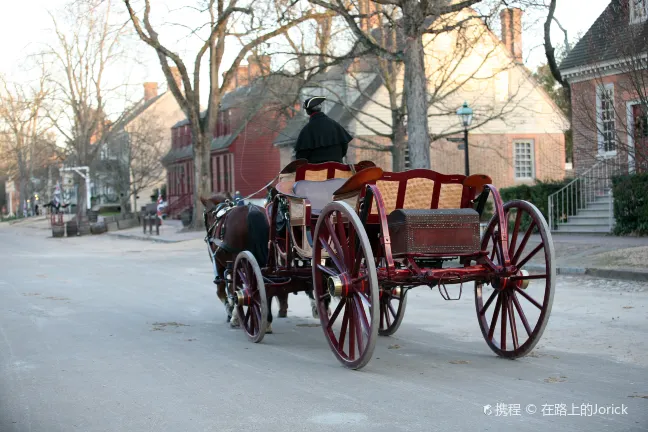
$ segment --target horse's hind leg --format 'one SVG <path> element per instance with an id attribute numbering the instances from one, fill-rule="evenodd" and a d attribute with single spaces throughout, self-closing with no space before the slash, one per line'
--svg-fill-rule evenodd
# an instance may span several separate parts
<path id="1" fill-rule="evenodd" d="M 288 303 L 288 294 L 280 294 L 282 295 L 277 295 L 277 297 L 279 304 L 279 312 L 278 314 L 279 318 L 283 318 L 287 317 Z"/>
<path id="2" fill-rule="evenodd" d="M 221 263 L 219 259 L 216 259 L 216 264 L 217 280 L 215 281 L 217 286 L 217 295 L 218 299 L 222 302 L 226 312 L 226 322 L 232 323 L 233 318 L 232 309 L 229 304 L 226 289 L 226 282 L 224 272 L 224 267 Z"/>
<path id="3" fill-rule="evenodd" d="M 266 334 L 271 334 L 272 332 L 272 322 L 273 318 L 272 311 L 272 297 L 268 297 L 267 299 L 268 309 L 267 324 L 268 322 L 266 329 Z"/>

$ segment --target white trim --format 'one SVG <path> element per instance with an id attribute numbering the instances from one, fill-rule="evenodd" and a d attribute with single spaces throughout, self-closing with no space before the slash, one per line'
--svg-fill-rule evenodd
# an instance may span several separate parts
<path id="1" fill-rule="evenodd" d="M 640 55 L 630 57 L 614 59 L 602 62 L 578 66 L 566 69 L 560 71 L 564 79 L 567 79 L 571 82 L 577 82 L 582 81 L 596 77 L 613 75 L 625 72 L 620 67 L 628 63 L 631 65 L 638 61 L 644 61 L 648 60 L 648 53 L 644 53 Z"/>
<path id="2" fill-rule="evenodd" d="M 536 166 L 535 143 L 535 139 L 514 139 L 512 148 L 513 152 L 513 175 L 514 180 L 520 182 L 529 181 L 533 181 L 536 176 Z M 531 167 L 531 177 L 518 177 L 516 171 L 517 164 L 516 155 L 516 144 L 525 144 L 530 143 Z"/>
<path id="3" fill-rule="evenodd" d="M 643 23 L 648 17 L 648 1 L 646 0 L 638 0 L 642 2 L 643 10 L 643 16 L 638 16 L 640 17 L 635 16 L 635 10 L 632 4 L 630 6 L 630 25 Z M 632 1 L 630 2 L 634 1 L 636 0 L 630 0 Z"/>
<path id="4" fill-rule="evenodd" d="M 615 102 L 614 83 L 606 83 L 608 84 L 598 85 L 596 89 L 596 106 L 597 128 L 597 152 L 600 157 L 607 158 L 612 157 L 616 155 L 618 146 L 617 137 L 614 138 L 615 150 L 609 151 L 605 151 L 605 141 L 602 133 L 603 125 L 602 114 L 599 109 L 601 106 L 601 90 L 607 91 L 611 92 L 612 105 L 614 109 Z M 613 116 L 614 124 L 614 128 L 616 131 L 616 120 Z"/>

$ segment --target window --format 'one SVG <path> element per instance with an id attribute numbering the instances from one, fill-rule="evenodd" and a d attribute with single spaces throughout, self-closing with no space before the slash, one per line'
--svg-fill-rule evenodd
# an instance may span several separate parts
<path id="1" fill-rule="evenodd" d="M 404 150 L 404 163 L 403 165 L 405 170 L 407 170 L 411 167 L 410 163 L 409 152 L 409 146 L 406 146 Z"/>
<path id="2" fill-rule="evenodd" d="M 648 17 L 648 0 L 630 0 L 630 24 L 636 24 L 644 22 Z"/>
<path id="3" fill-rule="evenodd" d="M 597 94 L 597 118 L 598 140 L 598 146 L 599 154 L 606 155 L 616 154 L 616 150 L 617 146 L 616 141 L 615 113 L 614 104 L 614 92 L 613 83 L 598 87 Z"/>
<path id="4" fill-rule="evenodd" d="M 514 141 L 514 165 L 515 179 L 534 179 L 534 148 L 533 141 L 529 140 L 523 141 Z"/>

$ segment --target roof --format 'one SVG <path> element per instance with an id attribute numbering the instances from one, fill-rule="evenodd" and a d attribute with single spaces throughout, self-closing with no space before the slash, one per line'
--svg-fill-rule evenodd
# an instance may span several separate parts
<path id="1" fill-rule="evenodd" d="M 221 101 L 220 110 L 225 110 L 239 108 L 245 108 L 243 115 L 243 121 L 228 135 L 213 138 L 211 144 L 211 152 L 228 148 L 245 128 L 254 115 L 265 106 L 276 103 L 282 106 L 290 106 L 301 80 L 282 76 L 271 76 L 258 79 L 248 86 L 238 88 L 224 95 Z M 162 159 L 163 165 L 175 161 L 192 157 L 192 150 L 191 145 L 177 149 L 171 149 Z M 172 128 L 183 126 L 190 122 L 186 119 L 175 124 Z M 202 119 L 206 114 L 206 110 L 201 113 Z"/>
<path id="2" fill-rule="evenodd" d="M 141 114 L 163 97 L 171 92 L 167 91 L 148 100 L 142 99 L 134 105 L 132 109 L 127 114 L 124 118 L 120 119 L 116 124 L 114 128 L 116 130 L 122 129 Z"/>
<path id="3" fill-rule="evenodd" d="M 626 0 L 612 0 L 608 6 L 569 53 L 560 66 L 561 71 L 593 64 L 617 60 L 630 47 L 637 52 L 645 52 L 648 47 L 648 26 L 646 22 L 637 24 L 630 24 L 629 11 Z"/>

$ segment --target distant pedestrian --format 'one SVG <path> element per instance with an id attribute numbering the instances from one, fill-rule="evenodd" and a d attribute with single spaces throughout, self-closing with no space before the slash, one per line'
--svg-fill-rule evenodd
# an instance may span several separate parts
<path id="1" fill-rule="evenodd" d="M 234 200 L 236 204 L 236 206 L 244 206 L 244 201 L 242 196 L 239 191 L 236 191 L 235 193 Z"/>

